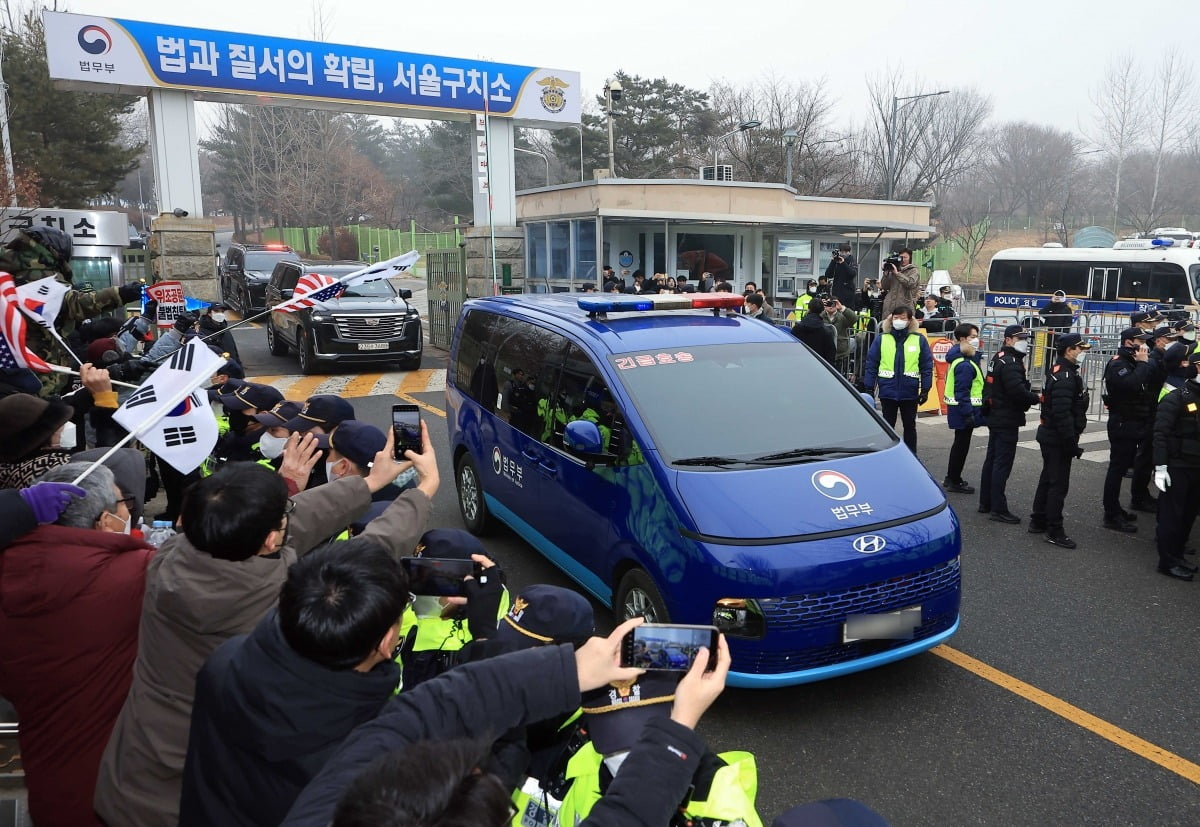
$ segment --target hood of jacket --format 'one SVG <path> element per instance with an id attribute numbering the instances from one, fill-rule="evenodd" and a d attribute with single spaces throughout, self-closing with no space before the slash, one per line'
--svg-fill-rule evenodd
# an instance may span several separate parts
<path id="1" fill-rule="evenodd" d="M 330 670 L 295 653 L 283 637 L 276 608 L 271 610 L 247 637 L 234 639 L 223 646 L 233 650 L 223 659 L 220 650 L 214 657 L 215 663 L 224 662 L 225 675 L 220 680 L 221 694 L 217 706 L 227 734 L 252 752 L 272 762 L 293 761 L 339 744 L 354 727 L 375 716 L 400 683 L 400 669 L 394 661 L 384 661 L 368 672 Z"/>
<path id="2" fill-rule="evenodd" d="M 73 600 L 99 577 L 118 555 L 131 551 L 151 549 L 142 540 L 126 535 L 91 529 L 70 528 L 54 525 L 43 525 L 22 537 L 0 553 L 0 608 L 9 617 L 29 617 L 56 611 Z"/>
<path id="3" fill-rule="evenodd" d="M 960 357 L 964 357 L 967 355 L 962 352 L 960 345 L 956 343 L 948 351 L 945 356 L 945 361 L 948 366 Z"/>

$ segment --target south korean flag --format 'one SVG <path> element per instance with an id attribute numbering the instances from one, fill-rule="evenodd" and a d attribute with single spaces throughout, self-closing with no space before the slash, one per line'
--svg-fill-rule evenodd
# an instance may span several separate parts
<path id="1" fill-rule="evenodd" d="M 225 360 L 196 340 L 192 340 L 156 371 L 113 415 L 114 420 L 133 434 L 150 450 L 185 475 L 195 470 L 214 448 L 218 434 L 216 419 L 209 406 L 206 393 L 196 391 L 206 383 Z"/>

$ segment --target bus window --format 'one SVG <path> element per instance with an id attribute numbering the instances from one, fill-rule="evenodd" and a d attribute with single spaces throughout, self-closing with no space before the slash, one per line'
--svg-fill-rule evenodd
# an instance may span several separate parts
<path id="1" fill-rule="evenodd" d="M 1151 283 L 1151 264 L 1147 262 L 1139 262 L 1137 263 L 1126 263 L 1122 266 L 1118 295 L 1122 297 L 1139 299 L 1159 295 L 1153 291 Z"/>
<path id="2" fill-rule="evenodd" d="M 1010 260 L 997 260 L 992 263 L 988 278 L 988 287 L 989 291 L 1006 292 L 1026 292 L 1028 287 L 1022 279 L 1021 272 L 1021 262 Z"/>
<path id="3" fill-rule="evenodd" d="M 1116 299 L 1118 283 L 1121 271 L 1119 267 L 1092 266 L 1091 271 L 1091 280 L 1088 294 L 1090 298 L 1098 300 L 1106 300 L 1111 301 Z"/>
<path id="4" fill-rule="evenodd" d="M 1153 264 L 1150 279 L 1150 288 L 1147 295 L 1157 297 L 1161 300 L 1172 302 L 1188 302 L 1188 288 L 1185 274 L 1181 266 L 1173 263 L 1162 262 Z"/>
<path id="5" fill-rule="evenodd" d="M 1193 295 L 1200 296 L 1200 264 L 1193 264 L 1190 268 L 1190 275 Z"/>
<path id="6" fill-rule="evenodd" d="M 1051 294 L 1059 289 L 1060 274 L 1061 266 L 1059 262 L 1042 262 L 1038 264 L 1030 264 L 1029 270 L 1036 268 L 1037 277 L 1034 283 L 1036 292 L 1040 294 Z"/>
<path id="7" fill-rule="evenodd" d="M 1061 261 L 1060 279 L 1057 289 L 1063 290 L 1066 294 L 1080 296 L 1087 294 L 1089 273 L 1090 268 L 1086 263 Z"/>

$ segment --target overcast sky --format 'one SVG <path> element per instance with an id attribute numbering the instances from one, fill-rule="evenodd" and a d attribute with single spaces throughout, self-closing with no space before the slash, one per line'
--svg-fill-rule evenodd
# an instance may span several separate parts
<path id="1" fill-rule="evenodd" d="M 1170 4 L 1163 10 L 1109 0 L 965 0 L 798 2 L 794 0 L 693 0 L 689 2 L 588 2 L 427 0 L 326 0 L 327 41 L 428 54 L 485 59 L 580 72 L 589 94 L 598 93 L 613 70 L 646 77 L 661 77 L 705 91 L 714 79 L 748 84 L 769 75 L 813 81 L 823 76 L 839 111 L 836 127 L 863 121 L 868 103 L 865 80 L 899 66 L 925 90 L 972 86 L 992 98 L 995 120 L 1029 120 L 1075 131 L 1092 120 L 1089 92 L 1099 81 L 1110 56 L 1129 51 L 1149 70 L 1165 48 L 1176 45 L 1184 56 L 1198 55 L 1200 31 L 1183 4 Z M 142 0 L 68 0 L 68 12 L 309 39 L 314 31 L 312 5 L 302 0 L 207 0 L 151 4 Z M 1200 92 L 1187 106 L 1200 105 Z"/>

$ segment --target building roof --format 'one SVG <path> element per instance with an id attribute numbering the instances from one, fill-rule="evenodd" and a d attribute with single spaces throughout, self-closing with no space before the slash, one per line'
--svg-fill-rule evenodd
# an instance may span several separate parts
<path id="1" fill-rule="evenodd" d="M 601 217 L 608 223 L 656 221 L 673 224 L 713 224 L 768 228 L 776 232 L 796 231 L 813 234 L 851 235 L 859 233 L 917 236 L 926 236 L 936 230 L 930 224 L 930 203 L 801 196 L 783 184 L 665 179 L 603 179 L 521 191 L 517 195 L 518 222 L 580 217 Z"/>

